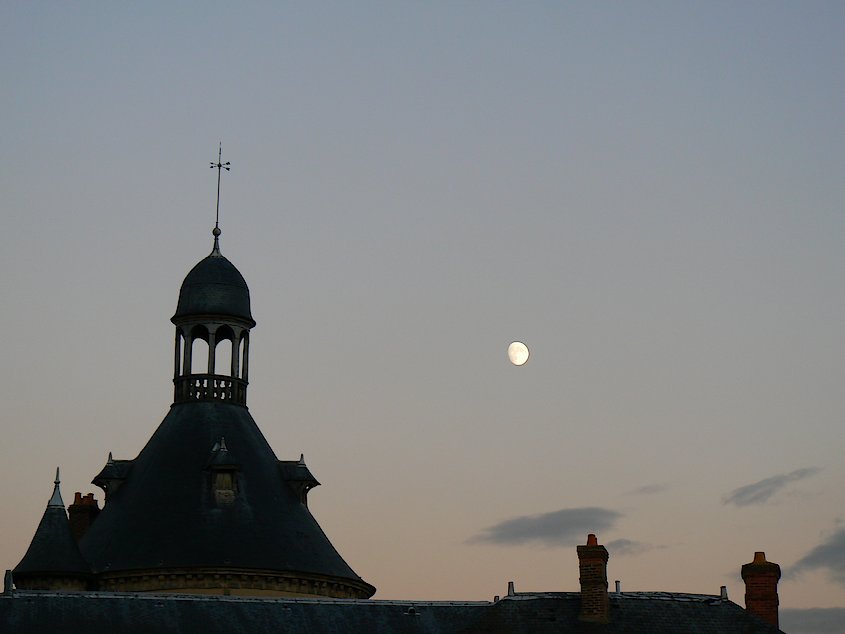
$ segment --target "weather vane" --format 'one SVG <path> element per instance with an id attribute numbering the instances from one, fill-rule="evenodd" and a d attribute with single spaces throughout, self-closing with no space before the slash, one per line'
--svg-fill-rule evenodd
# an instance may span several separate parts
<path id="1" fill-rule="evenodd" d="M 230 162 L 222 163 L 222 142 L 220 142 L 218 157 L 218 162 L 210 162 L 210 168 L 218 168 L 217 199 L 215 226 L 213 233 L 216 239 L 220 235 L 219 222 L 220 185 L 222 168 L 230 172 Z"/>

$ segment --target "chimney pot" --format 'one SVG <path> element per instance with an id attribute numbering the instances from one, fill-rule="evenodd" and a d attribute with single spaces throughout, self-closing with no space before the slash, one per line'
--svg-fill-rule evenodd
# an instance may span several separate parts
<path id="1" fill-rule="evenodd" d="M 722 601 L 728 600 L 728 596 L 727 587 L 723 585 L 723 586 L 720 587 L 720 597 Z"/>
<path id="2" fill-rule="evenodd" d="M 777 627 L 779 623 L 778 611 L 779 601 L 777 587 L 781 574 L 780 566 L 766 560 L 764 551 L 755 552 L 753 561 L 742 566 L 741 575 L 746 587 L 745 598 L 746 610 Z"/>
<path id="3" fill-rule="evenodd" d="M 620 594 L 621 592 L 621 582 L 620 580 L 616 580 L 615 583 L 615 590 L 617 594 Z"/>
<path id="4" fill-rule="evenodd" d="M 515 591 L 514 582 L 509 580 L 508 585 L 507 596 L 511 597 L 515 595 Z"/>
<path id="5" fill-rule="evenodd" d="M 96 519 L 100 511 L 98 504 L 92 492 L 83 497 L 80 492 L 76 492 L 74 498 L 74 503 L 68 507 L 68 511 L 69 521 L 72 533 L 77 543 L 87 531 L 90 526 Z"/>
<path id="6" fill-rule="evenodd" d="M 590 533 L 586 545 L 578 545 L 577 550 L 579 565 L 581 592 L 581 606 L 578 620 L 591 622 L 606 623 L 609 619 L 609 605 L 607 571 L 608 551 L 603 545 L 599 545 L 595 535 Z"/>

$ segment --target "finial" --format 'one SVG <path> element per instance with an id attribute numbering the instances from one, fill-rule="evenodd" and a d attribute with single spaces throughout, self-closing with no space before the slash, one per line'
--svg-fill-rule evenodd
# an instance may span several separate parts
<path id="1" fill-rule="evenodd" d="M 56 475 L 54 483 L 54 490 L 52 495 L 48 503 L 48 507 L 56 507 L 64 509 L 64 504 L 60 492 L 60 479 L 59 466 L 56 470 Z"/>
<path id="2" fill-rule="evenodd" d="M 114 463 L 112 452 L 110 451 L 108 455 L 107 463 L 105 464 L 109 465 L 113 465 Z"/>
<path id="3" fill-rule="evenodd" d="M 223 452 L 227 452 L 228 450 L 225 441 L 225 437 L 221 436 L 220 441 L 220 445 L 218 451 Z"/>
<path id="4" fill-rule="evenodd" d="M 218 156 L 218 162 L 210 162 L 210 168 L 218 168 L 217 200 L 216 211 L 215 226 L 212 232 L 214 239 L 214 243 L 212 255 L 220 255 L 219 244 L 219 237 L 221 233 L 219 226 L 220 185 L 222 169 L 230 172 L 230 162 L 222 163 L 222 142 L 220 142 Z"/>

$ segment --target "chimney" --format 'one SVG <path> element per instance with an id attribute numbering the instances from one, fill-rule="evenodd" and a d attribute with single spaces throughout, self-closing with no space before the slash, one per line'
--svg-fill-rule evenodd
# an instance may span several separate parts
<path id="1" fill-rule="evenodd" d="M 602 623 L 608 622 L 609 614 L 609 606 L 607 572 L 608 551 L 603 545 L 599 545 L 595 534 L 588 534 L 587 545 L 577 545 L 577 551 L 579 562 L 581 593 L 581 607 L 578 620 L 584 621 Z"/>
<path id="2" fill-rule="evenodd" d="M 76 492 L 74 496 L 74 501 L 68 508 L 70 528 L 73 535 L 77 542 L 81 539 L 98 515 L 100 511 L 97 500 L 94 498 L 94 493 L 89 493 L 82 497 L 81 492 Z"/>
<path id="3" fill-rule="evenodd" d="M 741 569 L 741 576 L 746 585 L 746 592 L 745 596 L 746 610 L 777 627 L 778 623 L 778 608 L 779 602 L 777 590 L 777 585 L 781 575 L 781 571 L 779 565 L 767 561 L 764 552 L 755 552 L 753 562 L 743 565 Z"/>

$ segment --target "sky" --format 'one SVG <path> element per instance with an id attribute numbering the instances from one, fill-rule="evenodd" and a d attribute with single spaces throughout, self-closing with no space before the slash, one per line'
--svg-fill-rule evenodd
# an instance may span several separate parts
<path id="1" fill-rule="evenodd" d="M 513 580 L 518 591 L 577 591 L 577 546 L 593 531 L 610 552 L 608 576 L 624 589 L 718 594 L 724 584 L 732 600 L 744 605 L 740 566 L 760 550 L 784 569 L 780 590 L 782 625 L 791 632 L 832 632 L 845 618 L 845 336 L 845 72 L 845 5 L 838 2 L 326 2 L 36 3 L 13 1 L 0 4 L 0 137 L 3 141 L 0 326 L 6 334 L 0 372 L 3 404 L 0 476 L 6 501 L 0 559 L 12 569 L 23 555 L 51 492 L 58 464 L 66 503 L 75 491 L 102 493 L 90 484 L 111 450 L 118 459 L 137 455 L 172 403 L 172 316 L 182 278 L 212 247 L 218 142 L 233 169 L 221 181 L 221 249 L 249 282 L 255 320 L 250 353 L 250 411 L 280 459 L 304 458 L 322 485 L 309 496 L 310 509 L 347 562 L 386 599 L 491 599 Z M 527 343 L 532 355 L 524 367 L 510 365 L 505 350 L 514 339 Z"/>

